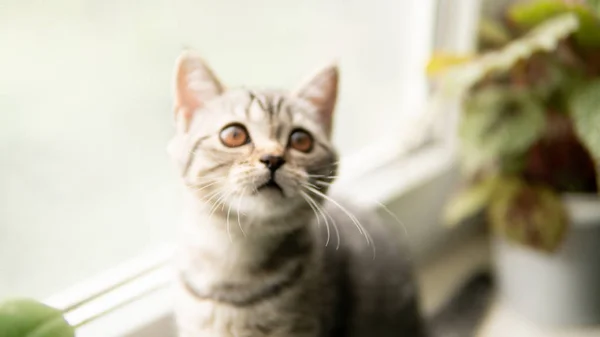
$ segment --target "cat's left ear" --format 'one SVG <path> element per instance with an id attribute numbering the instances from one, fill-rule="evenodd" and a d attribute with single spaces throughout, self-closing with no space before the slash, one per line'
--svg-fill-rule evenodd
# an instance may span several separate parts
<path id="1" fill-rule="evenodd" d="M 174 87 L 174 109 L 178 127 L 181 131 L 186 132 L 196 111 L 201 108 L 209 101 L 222 94 L 224 88 L 213 72 L 200 56 L 192 52 L 184 52 L 178 59 L 176 63 Z"/>
<path id="2" fill-rule="evenodd" d="M 295 96 L 307 101 L 317 108 L 321 120 L 328 135 L 330 135 L 333 122 L 333 115 L 337 99 L 338 92 L 339 72 L 337 64 L 331 64 L 321 70 L 302 86 L 295 92 Z"/>

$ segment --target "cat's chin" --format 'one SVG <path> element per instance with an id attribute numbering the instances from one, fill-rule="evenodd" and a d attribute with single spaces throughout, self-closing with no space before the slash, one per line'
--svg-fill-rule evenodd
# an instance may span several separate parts
<path id="1" fill-rule="evenodd" d="M 269 218 L 288 215 L 299 203 L 299 198 L 285 195 L 283 190 L 280 188 L 272 186 L 266 186 L 259 189 L 253 194 L 244 196 L 240 199 L 232 198 L 233 203 L 231 207 L 234 207 L 243 213 L 258 218 Z"/>
<path id="2" fill-rule="evenodd" d="M 283 190 L 279 185 L 272 181 L 270 181 L 257 189 L 257 194 L 260 195 L 262 194 L 268 196 L 266 197 L 271 197 L 271 195 L 275 194 L 274 198 L 275 197 L 281 199 L 281 198 L 285 198 L 285 194 Z"/>

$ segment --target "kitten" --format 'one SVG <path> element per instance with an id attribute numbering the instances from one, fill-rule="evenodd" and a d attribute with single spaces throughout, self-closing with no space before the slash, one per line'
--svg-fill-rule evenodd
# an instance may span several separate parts
<path id="1" fill-rule="evenodd" d="M 170 153 L 178 165 L 186 189 L 185 212 L 178 263 L 179 278 L 175 314 L 180 337 L 312 337 L 427 336 L 426 325 L 421 317 L 417 298 L 418 294 L 408 257 L 395 226 L 389 225 L 326 192 L 336 174 L 338 158 L 331 140 L 332 121 L 338 88 L 338 69 L 334 66 L 327 67 L 294 92 L 236 89 L 226 90 L 206 64 L 194 53 L 185 53 L 177 60 L 175 81 L 175 108 L 177 132 L 170 145 Z M 471 308 L 456 312 L 458 322 L 446 330 L 443 317 L 453 314 L 447 309 L 433 328 L 449 335 L 467 337 L 472 333 L 486 296 L 474 296 L 472 291 L 466 291 Z M 469 286 L 486 293 L 486 280 L 479 280 Z"/>

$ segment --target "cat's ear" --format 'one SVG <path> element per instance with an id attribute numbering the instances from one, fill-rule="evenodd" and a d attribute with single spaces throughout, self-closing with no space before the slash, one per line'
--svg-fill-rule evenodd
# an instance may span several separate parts
<path id="1" fill-rule="evenodd" d="M 313 76 L 295 92 L 295 96 L 308 101 L 317 108 L 326 131 L 330 135 L 333 119 L 333 115 L 336 103 L 338 92 L 339 72 L 337 64 L 334 63 L 322 69 Z"/>
<path id="2" fill-rule="evenodd" d="M 213 72 L 203 60 L 203 59 L 193 52 L 185 52 L 177 59 L 175 72 L 174 91 L 174 106 L 175 116 L 179 129 L 185 132 L 188 128 L 193 117 L 194 112 L 205 105 L 209 101 L 220 95 L 223 91 L 223 87 Z"/>

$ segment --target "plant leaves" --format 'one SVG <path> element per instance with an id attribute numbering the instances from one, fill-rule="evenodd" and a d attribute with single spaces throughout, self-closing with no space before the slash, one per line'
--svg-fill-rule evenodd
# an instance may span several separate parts
<path id="1" fill-rule="evenodd" d="M 564 239 L 568 224 L 567 212 L 559 196 L 549 188 L 538 185 L 529 185 L 517 178 L 511 177 L 505 177 L 499 185 L 488 210 L 489 221 L 495 233 L 504 237 L 508 240 L 544 252 L 552 252 L 556 251 Z"/>
<path id="2" fill-rule="evenodd" d="M 435 52 L 428 62 L 426 69 L 426 73 L 430 76 L 434 75 L 438 75 L 442 73 L 448 69 L 459 64 L 462 64 L 471 60 L 472 58 L 471 56 L 467 55 L 451 54 L 439 52 Z"/>
<path id="3" fill-rule="evenodd" d="M 543 106 L 528 92 L 519 88 L 495 86 L 488 86 L 474 92 L 465 103 L 463 117 L 459 129 L 459 133 L 461 140 L 461 153 L 465 170 L 471 172 L 490 162 L 499 161 L 504 157 L 511 157 L 523 154 L 542 134 L 545 124 L 545 116 Z"/>
<path id="4" fill-rule="evenodd" d="M 600 181 L 600 80 L 595 80 L 575 91 L 570 100 L 570 105 L 571 115 L 573 120 L 576 133 L 591 154 L 594 159 L 596 168 L 597 181 Z"/>
<path id="5" fill-rule="evenodd" d="M 572 118 L 567 114 L 555 111 L 549 111 L 546 116 L 546 127 L 541 139 L 531 146 L 525 158 L 525 166 L 520 169 L 518 174 L 530 183 L 536 183 L 551 186 L 556 192 L 594 193 L 598 192 L 597 185 L 595 164 L 589 152 L 576 134 L 573 125 Z M 570 111 L 567 107 L 561 111 Z"/>
<path id="6" fill-rule="evenodd" d="M 34 300 L 28 299 L 13 299 L 0 304 L 0 336 L 5 337 L 75 337 L 74 328 L 69 325 L 64 319 L 61 311 L 50 307 Z"/>
<path id="7" fill-rule="evenodd" d="M 588 0 L 586 1 L 589 7 L 595 12 L 597 16 L 600 16 L 600 0 Z"/>
<path id="8" fill-rule="evenodd" d="M 478 36 L 480 44 L 487 46 L 496 46 L 496 47 L 504 45 L 510 42 L 511 38 L 511 35 L 507 29 L 501 24 L 496 20 L 482 18 L 479 23 L 478 32 Z"/>
<path id="9" fill-rule="evenodd" d="M 504 73 L 510 70 L 518 61 L 526 59 L 539 52 L 555 51 L 560 41 L 569 36 L 579 28 L 579 21 L 575 15 L 570 12 L 548 20 L 537 26 L 521 38 L 515 40 L 504 47 L 496 51 L 486 53 L 470 62 L 456 65 L 444 73 L 442 84 L 442 90 L 445 95 L 462 95 L 475 84 L 491 74 L 495 74 Z"/>
<path id="10" fill-rule="evenodd" d="M 469 186 L 460 191 L 452 198 L 446 206 L 444 212 L 444 223 L 449 226 L 455 226 L 486 207 L 490 200 L 497 186 L 499 179 L 497 176 L 492 176 Z"/>
<path id="11" fill-rule="evenodd" d="M 593 47 L 600 46 L 600 21 L 598 17 L 598 13 L 593 11 L 585 5 L 554 0 L 536 0 L 538 1 L 520 2 L 516 3 L 509 8 L 508 16 L 512 22 L 525 29 L 529 29 L 536 26 L 549 19 L 561 14 L 572 13 L 576 15 L 580 24 L 578 29 L 574 34 L 576 41 L 581 45 L 585 47 Z"/>
<path id="12" fill-rule="evenodd" d="M 570 108 L 576 132 L 579 137 L 588 148 L 592 154 L 596 159 L 600 159 L 600 80 L 595 80 L 581 87 L 574 92 L 570 100 Z"/>

